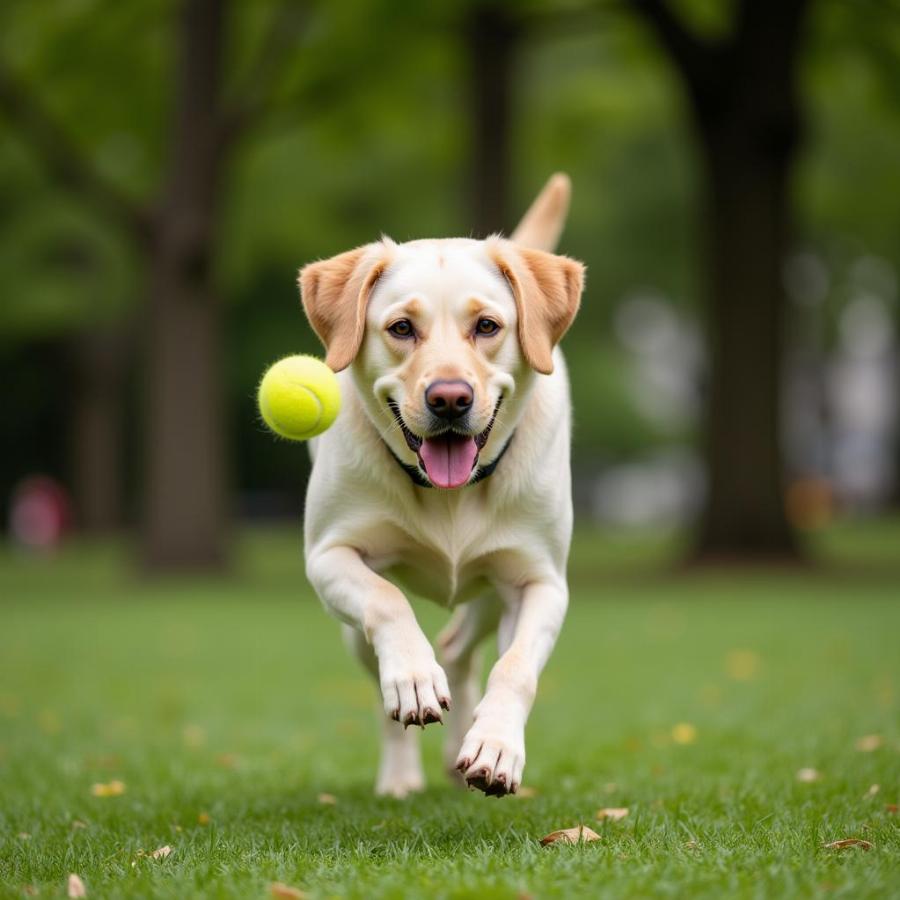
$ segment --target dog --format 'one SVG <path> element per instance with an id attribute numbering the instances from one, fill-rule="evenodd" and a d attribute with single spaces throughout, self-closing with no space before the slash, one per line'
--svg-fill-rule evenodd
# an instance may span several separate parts
<path id="1" fill-rule="evenodd" d="M 542 670 L 558 636 L 568 604 L 566 569 L 573 517 L 570 481 L 570 395 L 564 360 L 558 344 L 575 317 L 583 290 L 584 265 L 553 252 L 565 221 L 571 192 L 568 177 L 559 173 L 550 179 L 510 238 L 417 240 L 400 244 L 384 239 L 303 267 L 299 279 L 303 308 L 340 382 L 343 406 L 334 426 L 311 443 L 312 469 L 307 492 L 304 532 L 306 575 L 326 609 L 342 621 L 345 641 L 378 682 L 384 712 L 382 753 L 375 792 L 400 797 L 425 787 L 417 731 L 407 726 L 441 722 L 452 705 L 444 757 L 449 772 L 470 786 L 497 797 L 518 791 L 525 763 L 525 727 Z M 455 609 L 449 623 L 437 639 L 438 657 L 416 620 L 408 592 Z M 480 698 L 480 642 L 496 629 L 500 654 Z"/>

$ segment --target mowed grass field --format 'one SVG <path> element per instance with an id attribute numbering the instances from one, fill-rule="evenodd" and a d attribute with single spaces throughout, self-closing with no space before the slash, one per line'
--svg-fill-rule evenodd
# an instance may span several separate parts
<path id="1" fill-rule="evenodd" d="M 313 897 L 900 897 L 900 795 L 900 522 L 842 527 L 819 538 L 820 571 L 725 569 L 690 573 L 666 565 L 678 547 L 668 540 L 579 532 L 572 561 L 572 605 L 564 631 L 543 679 L 529 727 L 525 782 L 533 795 L 493 800 L 448 786 L 440 765 L 441 728 L 432 725 L 422 736 L 430 785 L 425 793 L 402 802 L 371 796 L 378 749 L 374 689 L 341 645 L 338 629 L 303 583 L 298 528 L 243 536 L 238 565 L 229 578 L 139 581 L 122 546 L 73 545 L 49 561 L 0 550 L 0 896 L 66 896 L 66 879 L 77 872 L 91 897 L 269 897 L 271 882 L 283 882 Z M 543 834 L 580 823 L 594 827 L 602 840 L 576 846 L 539 846 Z M 432 634 L 446 617 L 432 606 L 416 604 L 422 621 Z M 865 839 L 872 849 L 829 850 L 822 845 L 845 838 Z M 628 807 L 626 818 L 599 823 L 595 814 L 602 807 Z M 118 796 L 93 796 L 93 786 L 122 782 Z M 809 781 L 797 780 L 800 769 L 815 769 Z M 167 845 L 170 855 L 154 859 L 151 852 Z"/>

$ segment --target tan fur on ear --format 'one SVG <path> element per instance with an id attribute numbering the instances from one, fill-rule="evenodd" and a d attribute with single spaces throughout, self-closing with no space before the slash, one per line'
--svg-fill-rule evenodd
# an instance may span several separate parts
<path id="1" fill-rule="evenodd" d="M 384 242 L 362 246 L 328 259 L 309 264 L 300 271 L 299 281 L 303 306 L 310 324 L 326 348 L 326 362 L 336 373 L 350 365 L 358 353 L 364 336 L 367 304 L 372 290 L 388 265 L 388 245 Z"/>
<path id="2" fill-rule="evenodd" d="M 570 258 L 538 250 L 515 246 L 508 241 L 498 240 L 491 249 L 491 255 L 511 288 L 517 305 L 519 341 L 526 360 L 532 368 L 544 375 L 553 372 L 552 352 L 572 323 L 579 307 L 584 277 L 584 264 Z"/>

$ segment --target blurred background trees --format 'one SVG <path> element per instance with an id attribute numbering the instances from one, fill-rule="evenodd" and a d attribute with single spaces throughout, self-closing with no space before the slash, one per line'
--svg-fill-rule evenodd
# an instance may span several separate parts
<path id="1" fill-rule="evenodd" d="M 899 458 L 897 434 L 897 159 L 900 135 L 900 11 L 896 4 L 831 0 L 655 0 L 405 5 L 369 0 L 339 3 L 199 0 L 55 0 L 45 4 L 8 3 L 0 13 L 0 278 L 0 373 L 5 381 L 0 496 L 7 513 L 14 486 L 29 473 L 45 472 L 69 487 L 82 528 L 134 530 L 144 562 L 154 568 L 219 566 L 228 556 L 229 524 L 236 518 L 300 514 L 306 450 L 272 441 L 256 423 L 252 390 L 264 366 L 280 354 L 319 350 L 300 313 L 294 278 L 299 265 L 388 233 L 396 239 L 508 230 L 550 171 L 568 170 L 576 188 L 563 250 L 588 262 L 590 278 L 581 316 L 565 344 L 574 386 L 576 499 L 582 515 L 623 524 L 698 524 L 696 547 L 702 556 L 793 555 L 803 549 L 795 534 L 840 510 L 869 511 L 889 501 Z"/>

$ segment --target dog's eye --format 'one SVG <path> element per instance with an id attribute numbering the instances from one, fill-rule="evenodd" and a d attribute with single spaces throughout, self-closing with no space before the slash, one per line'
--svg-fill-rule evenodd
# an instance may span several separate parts
<path id="1" fill-rule="evenodd" d="M 400 338 L 408 338 L 413 336 L 414 332 L 412 324 L 408 319 L 401 319 L 389 326 L 387 330 L 394 336 Z"/>
<path id="2" fill-rule="evenodd" d="M 487 318 L 480 318 L 476 325 L 476 332 L 478 335 L 489 336 L 497 333 L 500 329 L 500 325 L 494 320 Z"/>

